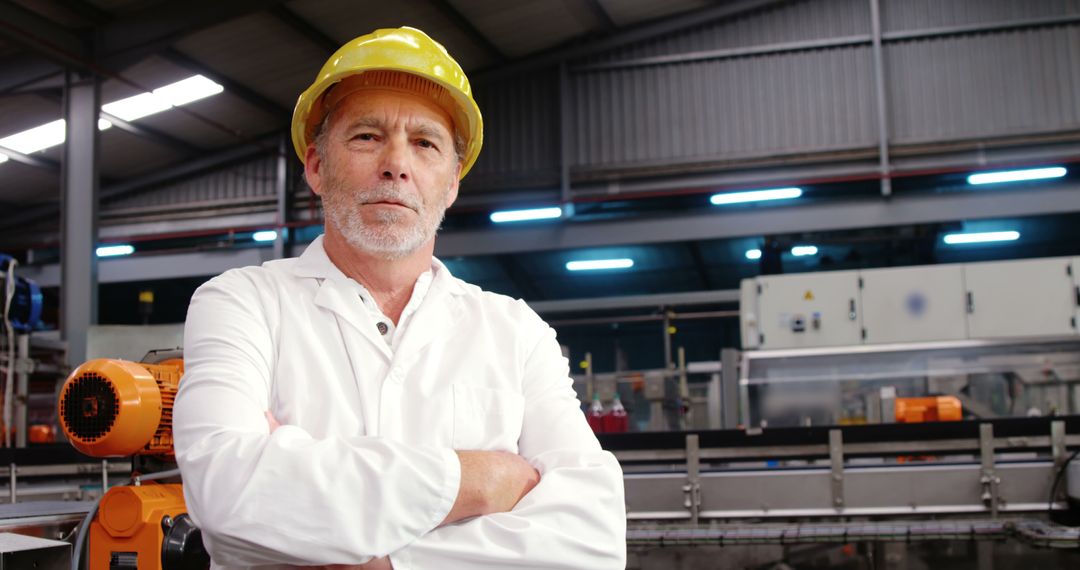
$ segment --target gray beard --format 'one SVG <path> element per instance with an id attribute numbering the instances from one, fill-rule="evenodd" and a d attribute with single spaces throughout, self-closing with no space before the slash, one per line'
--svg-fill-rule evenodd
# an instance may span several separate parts
<path id="1" fill-rule="evenodd" d="M 419 198 L 402 194 L 394 182 L 386 182 L 366 191 L 351 191 L 340 180 L 328 180 L 326 190 L 323 194 L 323 206 L 326 218 L 351 246 L 387 260 L 397 260 L 407 256 L 434 238 L 445 215 L 445 192 L 434 204 L 425 205 Z M 374 223 L 365 223 L 360 213 L 361 205 L 388 200 L 398 201 L 418 213 L 417 219 L 411 223 L 406 222 L 409 213 L 390 210 L 380 211 Z"/>

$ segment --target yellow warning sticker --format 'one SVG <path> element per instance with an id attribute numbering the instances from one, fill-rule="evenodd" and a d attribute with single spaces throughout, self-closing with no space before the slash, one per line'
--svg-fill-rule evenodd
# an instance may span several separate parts
<path id="1" fill-rule="evenodd" d="M 804 295 L 804 300 L 808 301 L 812 301 L 814 300 L 814 296 L 811 290 L 807 290 Z"/>

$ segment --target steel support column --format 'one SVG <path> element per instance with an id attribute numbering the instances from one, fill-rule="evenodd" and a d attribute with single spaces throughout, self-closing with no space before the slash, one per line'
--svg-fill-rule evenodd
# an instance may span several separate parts
<path id="1" fill-rule="evenodd" d="M 63 151 L 61 214 L 62 237 L 61 256 L 61 329 L 63 338 L 68 344 L 67 360 L 73 366 L 80 364 L 86 357 L 88 327 L 97 322 L 97 264 L 95 249 L 97 239 L 98 175 L 97 167 L 98 139 L 97 123 L 100 109 L 100 84 L 98 79 L 69 72 L 67 76 L 64 103 L 64 114 L 66 121 L 66 143 Z"/>
<path id="2" fill-rule="evenodd" d="M 292 256 L 291 247 L 292 238 L 288 225 L 291 206 L 290 201 L 290 193 L 288 187 L 288 154 L 291 150 L 287 134 L 282 134 L 279 139 L 278 151 L 276 157 L 275 166 L 276 170 L 275 177 L 277 236 L 274 242 L 274 257 L 278 259 Z"/>
<path id="3" fill-rule="evenodd" d="M 884 63 L 879 0 L 870 0 L 872 32 L 872 44 L 873 64 L 875 79 L 876 105 L 878 128 L 878 138 L 881 179 L 880 183 L 882 196 L 891 196 L 892 192 L 890 175 L 891 171 L 888 145 L 889 137 L 887 114 L 887 99 L 884 75 Z"/>
<path id="4" fill-rule="evenodd" d="M 566 62 L 562 62 L 559 66 L 559 139 L 560 161 L 560 198 L 563 218 L 568 218 L 574 216 L 574 205 L 572 201 L 571 182 L 570 175 L 572 122 L 570 117 L 571 99 L 569 81 L 569 75 Z"/>

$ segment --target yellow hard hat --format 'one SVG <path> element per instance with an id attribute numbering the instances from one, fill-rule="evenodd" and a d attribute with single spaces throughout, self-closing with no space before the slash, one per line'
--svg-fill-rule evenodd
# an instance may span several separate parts
<path id="1" fill-rule="evenodd" d="M 291 127 L 292 142 L 301 162 L 305 162 L 307 146 L 315 139 L 315 132 L 331 105 L 325 105 L 324 94 L 338 83 L 352 76 L 364 75 L 365 83 L 414 91 L 431 98 L 452 116 L 457 135 L 465 138 L 465 151 L 462 157 L 461 178 L 465 176 L 477 159 L 483 142 L 483 123 L 481 113 L 473 97 L 468 79 L 459 65 L 447 52 L 445 48 L 420 30 L 408 26 L 395 29 L 380 29 L 350 41 L 337 50 L 323 66 L 312 85 L 301 94 L 294 110 Z M 416 76 L 419 80 L 401 81 L 401 73 Z"/>

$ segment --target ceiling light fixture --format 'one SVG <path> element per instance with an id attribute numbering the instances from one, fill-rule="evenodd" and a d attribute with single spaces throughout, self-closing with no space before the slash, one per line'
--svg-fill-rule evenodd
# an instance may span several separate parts
<path id="1" fill-rule="evenodd" d="M 201 75 L 197 75 L 159 88 L 147 93 L 143 93 L 102 106 L 102 111 L 128 121 L 133 121 L 178 106 L 187 104 L 223 92 L 224 88 L 220 85 Z M 25 154 L 30 154 L 63 144 L 66 137 L 66 122 L 63 118 L 13 134 L 0 139 L 0 146 Z M 106 130 L 114 125 L 105 119 L 98 119 L 98 130 Z M 1 154 L 0 164 L 9 158 Z"/>
<path id="2" fill-rule="evenodd" d="M 950 245 L 1012 241 L 1019 240 L 1020 234 L 1018 231 L 1008 231 L 986 232 L 958 233 L 945 235 L 943 239 L 944 243 Z"/>
<path id="3" fill-rule="evenodd" d="M 264 230 L 262 231 L 258 231 L 253 233 L 252 239 L 257 242 L 268 242 L 273 241 L 277 239 L 278 235 L 277 231 L 273 230 Z"/>
<path id="4" fill-rule="evenodd" d="M 614 269 L 626 269 L 632 267 L 634 264 L 633 260 L 628 258 L 620 258 L 616 259 L 609 259 L 589 260 L 571 261 L 566 263 L 566 269 L 570 271 L 607 270 Z"/>
<path id="5" fill-rule="evenodd" d="M 1067 169 L 1063 167 L 1047 167 L 1041 168 L 977 173 L 967 177 L 968 184 L 975 185 L 994 184 L 999 183 L 1059 178 L 1067 175 Z"/>
<path id="6" fill-rule="evenodd" d="M 544 207 L 542 208 L 495 211 L 490 214 L 490 220 L 495 223 L 517 222 L 558 218 L 562 216 L 562 209 L 559 207 Z"/>
<path id="7" fill-rule="evenodd" d="M 710 201 L 713 205 L 726 205 L 739 203 L 778 200 L 793 199 L 801 196 L 803 192 L 801 188 L 793 187 L 783 188 L 739 192 L 719 193 L 711 196 Z"/>
<path id="8" fill-rule="evenodd" d="M 97 257 L 110 257 L 130 255 L 134 252 L 134 247 L 127 244 L 119 244 L 115 245 L 111 245 L 98 247 L 96 250 Z"/>

